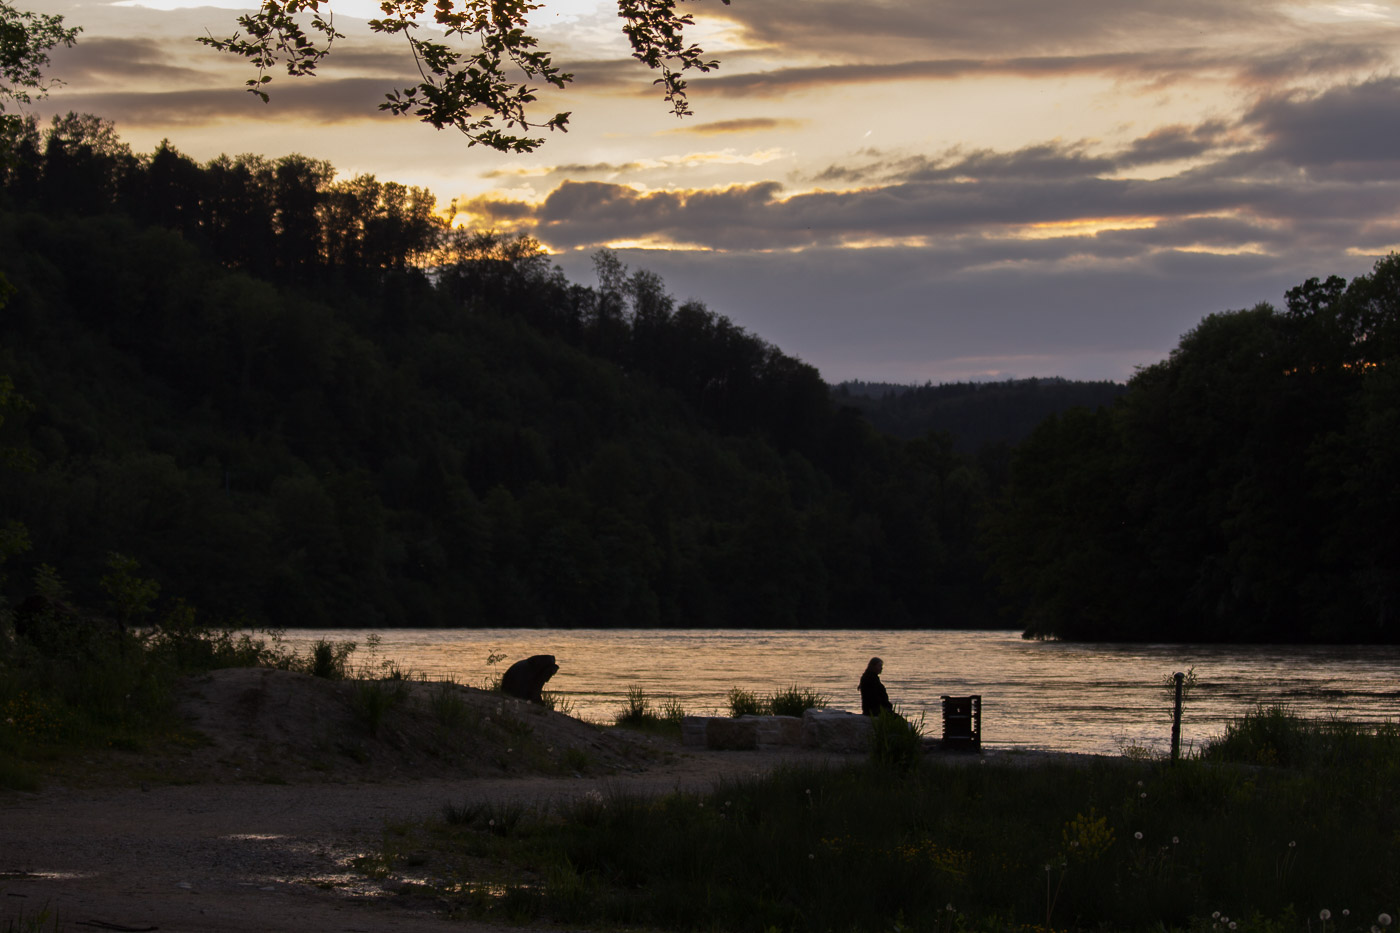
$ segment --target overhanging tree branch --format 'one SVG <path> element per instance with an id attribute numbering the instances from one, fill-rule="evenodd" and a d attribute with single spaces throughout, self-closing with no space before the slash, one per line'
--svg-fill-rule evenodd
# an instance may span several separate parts
<path id="1" fill-rule="evenodd" d="M 541 129 L 567 131 L 570 112 L 563 112 L 539 123 L 529 118 L 528 107 L 536 102 L 537 81 L 563 90 L 575 76 L 561 70 L 528 31 L 528 15 L 541 6 L 528 0 L 434 0 L 430 9 L 428 0 L 382 0 L 383 17 L 368 22 L 374 32 L 405 37 L 421 80 L 417 84 L 389 91 L 379 109 L 398 114 L 411 113 L 437 129 L 456 128 L 470 143 L 510 152 L 530 152 L 542 145 L 543 138 L 522 134 Z M 257 67 L 257 76 L 246 81 L 247 89 L 267 103 L 272 69 L 281 64 L 290 76 L 311 76 L 342 34 L 334 30 L 329 0 L 263 0 L 258 11 L 238 18 L 242 31 L 222 40 L 209 35 L 198 40 L 210 47 L 249 59 Z M 635 58 L 661 75 L 656 81 L 676 116 L 690 115 L 684 72 L 715 70 L 719 62 L 705 59 L 702 48 L 685 42 L 684 31 L 694 18 L 677 10 L 678 0 L 618 0 L 618 11 Z M 415 34 L 429 18 L 443 33 L 444 42 L 424 38 Z M 450 40 L 461 40 L 471 51 L 460 51 Z"/>

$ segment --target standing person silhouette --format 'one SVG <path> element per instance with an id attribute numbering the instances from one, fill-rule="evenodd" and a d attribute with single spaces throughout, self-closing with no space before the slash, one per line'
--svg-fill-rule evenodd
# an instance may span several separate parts
<path id="1" fill-rule="evenodd" d="M 877 717 L 882 710 L 894 711 L 887 692 L 880 678 L 883 668 L 883 660 L 878 657 L 872 657 L 861 677 L 859 684 L 863 715 Z"/>

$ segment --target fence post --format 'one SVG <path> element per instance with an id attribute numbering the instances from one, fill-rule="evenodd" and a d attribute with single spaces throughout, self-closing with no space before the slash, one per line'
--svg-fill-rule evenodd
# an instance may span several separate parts
<path id="1" fill-rule="evenodd" d="M 1176 762 L 1180 757 L 1180 735 L 1184 676 L 1183 672 L 1177 672 L 1172 675 L 1175 684 L 1174 699 L 1173 721 L 1171 739 L 1171 761 Z"/>

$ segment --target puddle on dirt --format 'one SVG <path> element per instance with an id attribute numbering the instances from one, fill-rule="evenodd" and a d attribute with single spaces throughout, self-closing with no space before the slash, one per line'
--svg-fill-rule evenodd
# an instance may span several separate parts
<path id="1" fill-rule="evenodd" d="M 55 871 L 31 871 L 12 870 L 8 871 L 0 871 L 0 881 L 63 881 L 82 880 L 95 877 L 95 873 L 87 872 Z"/>

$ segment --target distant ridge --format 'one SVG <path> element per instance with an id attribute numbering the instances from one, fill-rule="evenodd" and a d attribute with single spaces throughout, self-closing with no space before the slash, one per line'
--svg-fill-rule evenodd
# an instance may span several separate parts
<path id="1" fill-rule="evenodd" d="M 831 388 L 835 402 L 857 408 L 873 426 L 885 434 L 906 440 L 923 436 L 930 432 L 950 434 L 956 451 L 970 453 L 995 444 L 1014 446 L 1027 437 L 1046 417 L 1074 407 L 1096 408 L 1110 404 L 1128 388 L 1125 384 L 1109 381 L 1073 381 L 1058 377 L 979 382 L 909 385 L 855 380 L 838 383 Z"/>

